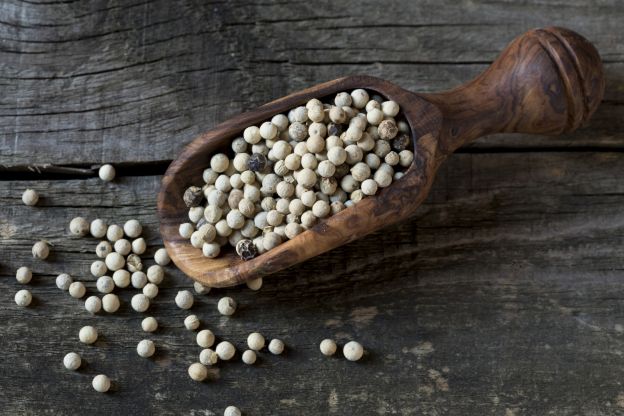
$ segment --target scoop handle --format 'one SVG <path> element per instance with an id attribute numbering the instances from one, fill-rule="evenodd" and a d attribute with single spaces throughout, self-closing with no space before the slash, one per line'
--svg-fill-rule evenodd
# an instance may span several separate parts
<path id="1" fill-rule="evenodd" d="M 564 28 L 551 27 L 531 30 L 513 40 L 490 67 L 473 80 L 452 90 L 439 93 L 420 95 L 437 105 L 442 112 L 443 124 L 437 149 L 444 154 L 449 154 L 461 146 L 483 135 L 503 132 L 553 135 L 572 131 L 586 122 L 595 111 L 603 96 L 605 85 L 602 64 L 599 54 L 593 45 L 579 34 Z"/>

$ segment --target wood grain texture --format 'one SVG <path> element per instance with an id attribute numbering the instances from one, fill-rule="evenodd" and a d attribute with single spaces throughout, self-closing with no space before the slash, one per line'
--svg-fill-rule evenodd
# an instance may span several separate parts
<path id="1" fill-rule="evenodd" d="M 624 350 L 623 218 L 624 60 L 623 9 L 618 1 L 461 1 L 316 2 L 116 0 L 7 0 L 0 2 L 0 351 L 0 414 L 105 414 L 221 415 L 226 405 L 237 404 L 247 415 L 389 414 L 422 415 L 618 415 L 624 411 L 622 354 Z M 139 359 L 135 351 L 142 315 L 131 312 L 127 304 L 134 290 L 123 291 L 120 314 L 92 319 L 80 304 L 55 288 L 53 278 L 62 270 L 88 280 L 89 293 L 95 290 L 88 272 L 94 241 L 65 238 L 67 223 L 75 214 L 121 221 L 136 216 L 146 225 L 151 253 L 160 243 L 155 203 L 162 172 L 177 151 L 202 132 L 240 112 L 314 84 L 347 75 L 364 73 L 383 78 L 412 91 L 433 92 L 457 86 L 482 72 L 513 37 L 532 27 L 567 26 L 585 36 L 601 50 L 607 80 L 605 98 L 588 127 L 557 138 L 521 135 L 488 137 L 452 156 L 438 174 L 430 196 L 412 221 L 374 234 L 267 279 L 260 293 L 234 287 L 199 298 L 194 312 L 221 338 L 231 339 L 241 351 L 247 333 L 256 330 L 287 341 L 286 357 L 263 354 L 256 369 L 239 362 L 219 366 L 217 382 L 191 383 L 185 368 L 200 350 L 182 324 L 184 314 L 172 304 L 176 291 L 191 285 L 180 272 L 170 268 L 153 310 L 164 329 L 153 336 L 160 350 L 154 360 Z M 317 342 L 326 337 L 360 340 L 369 352 L 360 364 L 320 357 Z M 15 268 L 33 264 L 35 307 L 18 310 L 13 301 Z M 118 163 L 120 179 L 111 185 L 87 178 L 102 161 Z M 95 322 L 104 337 L 94 348 L 79 346 L 76 333 L 82 325 Z M 29 249 L 36 238 L 47 238 L 55 245 L 50 262 L 32 262 Z M 216 300 L 227 293 L 241 303 L 239 313 L 229 320 L 216 315 Z M 62 356 L 71 349 L 81 352 L 89 365 L 76 374 L 62 369 Z M 115 391 L 107 396 L 93 393 L 90 378 L 101 371 L 113 377 Z M 26 186 L 42 191 L 41 206 L 29 210 L 18 198 Z M 21 173 L 53 163 L 42 177 Z"/>
<path id="2" fill-rule="evenodd" d="M 0 165 L 21 165 L 37 163 L 71 164 L 168 160 L 197 135 L 236 114 L 285 95 L 331 79 L 354 74 L 366 74 L 386 79 L 414 92 L 434 92 L 454 87 L 481 73 L 513 37 L 533 27 L 560 25 L 578 31 L 596 45 L 606 63 L 607 85 L 606 101 L 587 130 L 561 138 L 501 137 L 477 143 L 484 147 L 621 147 L 624 112 L 623 99 L 624 37 L 620 29 L 624 12 L 617 2 L 597 2 L 589 6 L 586 1 L 553 2 L 531 1 L 518 4 L 508 1 L 483 3 L 467 1 L 393 1 L 387 4 L 366 0 L 350 7 L 330 2 L 315 5 L 298 2 L 212 2 L 152 0 L 98 0 L 62 2 L 41 2 L 9 0 L 0 3 L 0 84 L 3 88 L 0 103 Z"/>
<path id="3" fill-rule="evenodd" d="M 288 347 L 284 358 L 262 354 L 258 367 L 247 367 L 239 361 L 220 365 L 215 380 L 199 385 L 186 377 L 186 367 L 199 351 L 192 335 L 181 326 L 186 313 L 173 306 L 174 293 L 191 282 L 171 267 L 151 313 L 158 317 L 164 329 L 153 336 L 159 351 L 154 361 L 138 358 L 134 346 L 144 336 L 139 330 L 140 315 L 129 310 L 128 303 L 134 290 L 121 290 L 122 308 L 119 314 L 91 319 L 78 302 L 54 287 L 53 276 L 62 270 L 85 279 L 91 294 L 95 285 L 87 271 L 95 241 L 66 238 L 67 223 L 75 214 L 121 221 L 136 216 L 147 226 L 151 253 L 159 244 L 154 206 L 160 177 L 123 178 L 115 184 L 103 184 L 95 179 L 45 182 L 0 182 L 1 204 L 8 209 L 0 211 L 0 318 L 1 322 L 0 403 L 5 414 L 34 414 L 44 408 L 60 415 L 74 414 L 88 402 L 93 414 L 129 413 L 190 414 L 220 414 L 227 404 L 237 404 L 247 415 L 386 414 L 464 415 L 477 414 L 616 414 L 622 410 L 624 326 L 622 272 L 624 221 L 621 207 L 624 202 L 624 155 L 617 153 L 525 153 L 517 154 L 462 154 L 453 156 L 440 170 L 429 198 L 413 220 L 369 236 L 265 280 L 265 286 L 258 294 L 245 288 L 219 289 L 199 298 L 193 312 L 222 339 L 230 339 L 241 349 L 247 334 L 253 330 L 284 339 Z M 360 340 L 369 352 L 360 364 L 349 363 L 340 358 L 323 358 L 318 351 L 318 342 L 325 337 Z M 26 263 L 35 271 L 32 289 L 36 302 L 34 308 L 20 309 L 11 300 L 19 286 L 13 278 L 14 269 Z M 55 245 L 51 262 L 33 262 L 28 250 L 36 237 L 47 238 Z M 104 337 L 95 347 L 80 346 L 76 338 L 79 327 L 94 322 Z M 107 396 L 93 393 L 89 384 L 92 374 L 107 372 L 115 382 L 115 391 Z M 89 365 L 76 374 L 62 369 L 61 356 L 72 349 L 81 352 Z M 216 301 L 227 293 L 242 304 L 233 318 L 221 318 L 216 311 Z M 33 186 L 43 194 L 41 206 L 26 210 L 19 200 L 23 187 Z"/>

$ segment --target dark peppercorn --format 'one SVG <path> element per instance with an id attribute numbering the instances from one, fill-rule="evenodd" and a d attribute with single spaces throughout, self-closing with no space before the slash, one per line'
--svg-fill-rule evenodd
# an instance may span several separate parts
<path id="1" fill-rule="evenodd" d="M 241 259 L 246 261 L 251 259 L 255 257 L 258 253 L 257 249 L 252 240 L 244 239 L 239 241 L 236 245 L 236 250 L 237 254 L 241 257 Z"/>
<path id="2" fill-rule="evenodd" d="M 263 154 L 259 153 L 253 153 L 248 161 L 248 166 L 249 170 L 256 172 L 264 172 L 268 165 L 268 160 Z"/>
<path id="3" fill-rule="evenodd" d="M 199 206 L 202 201 L 204 197 L 203 190 L 199 187 L 195 186 L 191 186 L 186 190 L 184 194 L 183 199 L 188 208 L 193 207 Z"/>
<path id="4" fill-rule="evenodd" d="M 340 136 L 340 135 L 343 131 L 343 126 L 340 124 L 333 123 L 329 123 L 327 127 L 329 137 L 330 136 Z"/>
<path id="5" fill-rule="evenodd" d="M 408 148 L 411 142 L 409 135 L 405 134 L 402 134 L 392 140 L 392 146 L 393 150 L 399 152 Z"/>

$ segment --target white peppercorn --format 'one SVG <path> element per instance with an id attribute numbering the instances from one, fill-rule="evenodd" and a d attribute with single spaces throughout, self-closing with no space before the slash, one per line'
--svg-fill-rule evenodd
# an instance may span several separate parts
<path id="1" fill-rule="evenodd" d="M 122 238 L 123 238 L 124 233 L 123 228 L 118 225 L 114 224 L 109 226 L 108 226 L 106 234 L 108 240 L 113 243 L 118 240 Z"/>
<path id="2" fill-rule="evenodd" d="M 159 265 L 151 265 L 147 270 L 147 279 L 152 283 L 156 285 L 157 285 L 161 284 L 164 278 L 164 269 Z"/>
<path id="3" fill-rule="evenodd" d="M 242 355 L 242 360 L 245 364 L 252 365 L 256 362 L 257 357 L 255 352 L 252 350 L 246 350 Z"/>
<path id="4" fill-rule="evenodd" d="M 96 375 L 93 379 L 92 384 L 93 388 L 98 392 L 103 393 L 107 393 L 110 388 L 111 384 L 110 380 L 106 375 L 102 374 L 98 375 Z"/>
<path id="5" fill-rule="evenodd" d="M 323 200 L 319 200 L 314 203 L 314 204 L 312 208 L 312 213 L 318 218 L 325 218 L 330 212 L 330 207 L 328 203 Z"/>
<path id="6" fill-rule="evenodd" d="M 77 299 L 81 298 L 85 295 L 86 291 L 86 289 L 83 283 L 81 282 L 74 282 L 72 283 L 71 283 L 68 289 L 70 296 Z"/>
<path id="7" fill-rule="evenodd" d="M 79 341 L 85 344 L 92 344 L 96 342 L 98 337 L 98 333 L 96 329 L 92 326 L 85 326 L 80 329 L 79 334 Z"/>
<path id="8" fill-rule="evenodd" d="M 236 230 L 242 228 L 245 222 L 245 216 L 237 209 L 233 209 L 227 214 L 226 219 L 227 224 L 230 229 Z"/>
<path id="9" fill-rule="evenodd" d="M 86 299 L 84 304 L 85 308 L 89 313 L 94 314 L 98 313 L 101 309 L 102 305 L 102 302 L 99 297 L 95 296 L 91 296 Z"/>
<path id="10" fill-rule="evenodd" d="M 108 254 L 112 252 L 113 249 L 111 245 L 108 241 L 100 241 L 96 247 L 95 252 L 96 256 L 100 258 L 105 258 Z"/>
<path id="11" fill-rule="evenodd" d="M 113 246 L 115 251 L 123 256 L 127 255 L 131 252 L 132 248 L 132 244 L 127 240 L 122 238 L 116 241 Z"/>
<path id="12" fill-rule="evenodd" d="M 48 243 L 45 241 L 38 241 L 33 245 L 32 250 L 32 254 L 34 258 L 39 259 L 45 260 L 49 255 L 50 251 Z"/>
<path id="13" fill-rule="evenodd" d="M 137 353 L 140 357 L 147 358 L 148 358 L 154 355 L 155 351 L 155 345 L 153 341 L 151 340 L 145 339 L 140 341 L 137 345 Z"/>
<path id="14" fill-rule="evenodd" d="M 354 203 L 360 202 L 364 197 L 364 194 L 361 189 L 357 189 L 350 194 L 350 200 Z"/>
<path id="15" fill-rule="evenodd" d="M 281 242 L 282 241 L 280 235 L 274 232 L 267 232 L 263 237 L 262 242 L 263 240 L 263 248 L 267 251 L 278 246 Z"/>
<path id="16" fill-rule="evenodd" d="M 370 167 L 366 163 L 358 162 L 350 169 L 351 175 L 356 181 L 361 182 L 365 180 L 370 177 L 371 173 Z"/>
<path id="17" fill-rule="evenodd" d="M 330 205 L 331 210 L 331 214 L 334 215 L 345 209 L 343 202 L 339 201 L 332 201 Z"/>
<path id="18" fill-rule="evenodd" d="M 71 234 L 82 237 L 89 233 L 90 225 L 88 221 L 82 217 L 75 217 L 70 221 L 69 228 Z"/>
<path id="19" fill-rule="evenodd" d="M 101 180 L 108 182 L 112 181 L 115 178 L 116 172 L 115 168 L 112 165 L 108 164 L 103 164 L 99 169 L 98 174 Z"/>
<path id="20" fill-rule="evenodd" d="M 369 100 L 369 94 L 363 89 L 356 89 L 351 92 L 352 103 L 353 107 L 358 108 L 356 109 L 361 109 L 365 107 Z"/>
<path id="21" fill-rule="evenodd" d="M 289 123 L 288 119 L 285 115 L 281 114 L 277 114 L 271 119 L 271 123 L 276 126 L 279 131 L 283 131 L 287 129 Z"/>
<path id="22" fill-rule="evenodd" d="M 193 285 L 195 291 L 199 294 L 205 294 L 209 293 L 211 289 L 209 286 L 205 286 L 202 284 L 198 282 L 194 282 Z"/>
<path id="23" fill-rule="evenodd" d="M 366 152 L 368 152 L 374 149 L 376 143 L 375 141 L 370 134 L 366 133 L 364 133 L 360 141 L 357 142 L 357 146 L 361 149 Z"/>
<path id="24" fill-rule="evenodd" d="M 371 99 L 366 105 L 365 108 L 366 113 L 370 112 L 374 109 L 381 109 L 381 105 L 380 102 Z"/>
<path id="25" fill-rule="evenodd" d="M 100 276 L 97 281 L 96 284 L 97 290 L 101 293 L 108 293 L 112 292 L 115 287 L 115 283 L 111 277 L 109 276 Z"/>
<path id="26" fill-rule="evenodd" d="M 26 284 L 30 282 L 32 278 L 32 272 L 28 267 L 22 266 L 16 271 L 16 278 L 17 282 L 22 284 Z"/>
<path id="27" fill-rule="evenodd" d="M 154 299 L 158 294 L 159 289 L 158 288 L 154 283 L 148 283 L 143 287 L 142 291 L 144 295 L 151 299 Z"/>
<path id="28" fill-rule="evenodd" d="M 262 286 L 263 284 L 263 280 L 260 276 L 260 278 L 252 279 L 247 281 L 246 284 L 248 288 L 254 291 L 258 291 Z"/>
<path id="29" fill-rule="evenodd" d="M 336 96 L 334 100 L 335 105 L 341 107 L 346 106 L 350 106 L 352 102 L 352 100 L 351 95 L 345 92 L 341 92 L 336 95 Z"/>
<path id="30" fill-rule="evenodd" d="M 242 137 L 238 137 L 232 141 L 231 147 L 234 152 L 237 153 L 241 153 L 246 151 L 247 147 L 247 142 Z"/>
<path id="31" fill-rule="evenodd" d="M 224 297 L 219 300 L 217 307 L 219 312 L 223 315 L 230 316 L 234 314 L 236 310 L 237 306 L 237 304 L 235 300 L 230 297 Z"/>
<path id="32" fill-rule="evenodd" d="M 330 356 L 334 355 L 337 349 L 337 345 L 336 345 L 335 341 L 334 341 L 330 339 L 324 339 L 320 344 L 320 350 L 322 354 L 326 356 Z"/>
<path id="33" fill-rule="evenodd" d="M 199 359 L 200 363 L 207 366 L 210 365 L 215 365 L 218 361 L 218 355 L 216 352 L 209 348 L 205 348 L 200 352 Z"/>
<path id="34" fill-rule="evenodd" d="M 299 224 L 296 222 L 291 222 L 286 225 L 284 231 L 285 236 L 289 239 L 293 239 L 294 238 L 303 231 L 303 227 Z"/>
<path id="35" fill-rule="evenodd" d="M 209 348 L 214 344 L 215 338 L 213 332 L 207 329 L 206 329 L 199 331 L 196 336 L 196 341 L 199 346 L 203 348 Z"/>
<path id="36" fill-rule="evenodd" d="M 102 307 L 106 313 L 114 313 L 119 309 L 120 305 L 120 301 L 118 296 L 114 294 L 109 293 L 109 294 L 104 295 L 102 299 Z"/>
<path id="37" fill-rule="evenodd" d="M 18 291 L 15 295 L 14 300 L 17 305 L 22 307 L 26 307 L 30 305 L 32 301 L 32 295 L 30 291 L 25 289 L 23 289 Z"/>
<path id="38" fill-rule="evenodd" d="M 127 270 L 121 269 L 114 272 L 112 278 L 116 287 L 123 288 L 127 288 L 130 284 L 130 274 Z"/>
<path id="39" fill-rule="evenodd" d="M 381 103 L 381 108 L 383 112 L 384 115 L 388 117 L 395 117 L 398 113 L 400 109 L 399 105 L 394 101 L 386 101 Z"/>
<path id="40" fill-rule="evenodd" d="M 108 270 L 104 261 L 98 260 L 99 261 L 95 261 L 91 264 L 90 269 L 91 274 L 95 277 L 100 277 L 104 275 Z"/>
<path id="41" fill-rule="evenodd" d="M 175 302 L 178 307 L 182 309 L 189 309 L 193 306 L 194 300 L 193 296 L 191 292 L 187 290 L 181 290 L 183 291 L 178 291 L 178 292 L 175 298 Z"/>
<path id="42" fill-rule="evenodd" d="M 248 335 L 247 339 L 247 343 L 248 347 L 252 350 L 259 351 L 264 347 L 265 343 L 265 339 L 263 335 L 257 332 L 253 332 Z"/>
<path id="43" fill-rule="evenodd" d="M 408 150 L 403 150 L 399 153 L 400 165 L 401 166 L 405 168 L 409 167 L 412 163 L 414 159 L 414 155 L 412 151 Z"/>
<path id="44" fill-rule="evenodd" d="M 394 138 L 398 134 L 398 129 L 394 121 L 385 119 L 379 124 L 378 129 L 379 138 L 386 141 Z"/>
<path id="45" fill-rule="evenodd" d="M 125 266 L 125 261 L 124 257 L 120 254 L 116 252 L 111 252 L 106 256 L 105 260 L 105 264 L 108 269 L 112 271 L 115 271 L 120 269 Z"/>
<path id="46" fill-rule="evenodd" d="M 134 295 L 131 300 L 131 306 L 135 311 L 140 312 L 144 312 L 148 309 L 150 305 L 150 301 L 148 297 L 141 293 Z"/>
<path id="47" fill-rule="evenodd" d="M 154 332 L 158 329 L 158 324 L 157 320 L 153 317 L 147 317 L 142 320 L 141 325 L 143 331 L 146 332 Z"/>
<path id="48" fill-rule="evenodd" d="M 105 236 L 107 232 L 108 226 L 102 219 L 96 219 L 91 222 L 90 227 L 90 232 L 93 237 L 97 238 L 101 238 Z"/>
<path id="49" fill-rule="evenodd" d="M 77 353 L 71 352 L 67 354 L 66 354 L 63 359 L 63 364 L 66 369 L 74 371 L 78 369 L 81 365 L 81 358 Z"/>
<path id="50" fill-rule="evenodd" d="M 307 228 L 311 228 L 316 222 L 317 218 L 310 209 L 309 211 L 305 211 L 301 216 L 301 225 L 307 229 Z"/>
<path id="51" fill-rule="evenodd" d="M 157 264 L 161 266 L 165 266 L 169 264 L 171 260 L 165 248 L 161 248 L 156 251 L 154 255 L 154 259 Z"/>
<path id="52" fill-rule="evenodd" d="M 277 226 L 281 224 L 285 216 L 276 210 L 272 210 L 267 213 L 267 223 L 271 226 Z"/>
<path id="53" fill-rule="evenodd" d="M 355 341 L 351 341 L 344 345 L 343 350 L 343 354 L 347 360 L 352 361 L 357 361 L 363 356 L 364 350 L 361 344 Z"/>
<path id="54" fill-rule="evenodd" d="M 188 315 L 184 320 L 184 326 L 189 330 L 193 331 L 197 329 L 198 329 L 199 325 L 200 325 L 200 321 L 197 315 Z"/>
<path id="55" fill-rule="evenodd" d="M 355 180 L 355 178 L 351 175 L 345 175 L 341 180 L 340 185 L 342 189 L 343 190 L 348 193 L 350 193 L 359 188 L 359 182 Z"/>
<path id="56" fill-rule="evenodd" d="M 232 230 L 228 223 L 226 219 L 222 219 L 215 224 L 216 234 L 220 236 L 226 237 L 230 235 L 232 232 Z"/>
<path id="57" fill-rule="evenodd" d="M 222 153 L 217 154 L 213 155 L 210 161 L 210 167 L 214 172 L 221 173 L 225 172 L 229 166 L 229 159 L 226 155 Z"/>
<path id="58" fill-rule="evenodd" d="M 345 147 L 345 150 L 347 154 L 346 159 L 346 163 L 351 165 L 355 164 L 363 159 L 363 150 L 356 145 L 352 144 Z"/>
<path id="59" fill-rule="evenodd" d="M 361 186 L 361 190 L 364 195 L 373 195 L 377 192 L 378 186 L 376 181 L 372 179 L 367 179 L 362 182 Z"/>
<path id="60" fill-rule="evenodd" d="M 393 179 L 391 174 L 384 170 L 377 170 L 374 175 L 373 178 L 378 185 L 378 187 L 384 188 L 390 185 Z"/>
<path id="61" fill-rule="evenodd" d="M 55 282 L 57 287 L 62 290 L 69 290 L 69 288 L 73 281 L 72 277 L 68 274 L 66 273 L 62 273 L 57 276 Z"/>
<path id="62" fill-rule="evenodd" d="M 250 170 L 245 170 L 245 171 L 241 173 L 241 180 L 245 185 L 249 185 L 254 183 L 256 178 L 254 172 Z"/>
<path id="63" fill-rule="evenodd" d="M 216 243 L 204 243 L 202 246 L 202 253 L 205 257 L 209 258 L 213 258 L 217 257 L 220 253 L 220 245 Z"/>
<path id="64" fill-rule="evenodd" d="M 216 346 L 215 351 L 219 357 L 220 360 L 227 361 L 231 359 L 235 354 L 236 350 L 234 346 L 230 342 L 226 341 L 222 341 Z"/>
<path id="65" fill-rule="evenodd" d="M 228 406 L 225 410 L 223 416 L 241 416 L 241 412 L 237 407 L 233 406 Z"/>
<path id="66" fill-rule="evenodd" d="M 208 371 L 206 367 L 201 363 L 197 362 L 190 365 L 188 369 L 188 373 L 191 379 L 192 379 L 199 382 L 203 381 L 207 378 L 208 374 Z"/>
<path id="67" fill-rule="evenodd" d="M 389 165 L 392 166 L 399 164 L 400 158 L 398 154 L 394 151 L 389 151 L 384 158 L 384 162 Z"/>
<path id="68" fill-rule="evenodd" d="M 271 353 L 275 355 L 278 355 L 282 353 L 284 349 L 284 342 L 278 339 L 272 339 L 269 344 L 268 348 Z"/>
<path id="69" fill-rule="evenodd" d="M 131 283 L 134 288 L 141 289 L 146 285 L 148 280 L 146 274 L 141 271 L 137 271 L 132 273 L 131 278 Z"/>
<path id="70" fill-rule="evenodd" d="M 31 189 L 26 189 L 22 195 L 22 200 L 24 204 L 28 206 L 32 206 L 36 205 L 39 199 L 39 195 L 38 194 L 35 190 Z"/>

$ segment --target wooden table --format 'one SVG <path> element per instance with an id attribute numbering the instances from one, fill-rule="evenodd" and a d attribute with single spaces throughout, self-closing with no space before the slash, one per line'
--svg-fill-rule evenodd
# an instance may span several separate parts
<path id="1" fill-rule="evenodd" d="M 246 415 L 358 415 L 381 414 L 426 415 L 595 415 L 624 413 L 624 209 L 624 31 L 624 8 L 615 1 L 462 1 L 268 2 L 87 0 L 45 1 L 6 0 L 0 3 L 0 352 L 0 414 L 149 414 L 220 415 L 228 404 L 238 405 Z M 249 331 L 283 339 L 288 347 L 283 357 L 262 353 L 257 366 L 247 366 L 238 360 L 217 366 L 207 383 L 191 382 L 185 371 L 201 350 L 182 323 L 186 313 L 174 307 L 173 296 L 192 283 L 171 266 L 151 313 L 159 319 L 162 328 L 153 336 L 159 351 L 154 359 L 141 359 L 135 352 L 142 316 L 128 308 L 134 289 L 119 292 L 123 305 L 118 314 L 90 318 L 81 303 L 55 287 L 54 277 L 63 271 L 87 282 L 88 292 L 94 292 L 94 280 L 88 272 L 96 240 L 68 238 L 68 221 L 76 215 L 121 222 L 135 217 L 145 224 L 151 254 L 160 244 L 154 207 L 161 174 L 177 151 L 195 136 L 236 113 L 310 85 L 344 75 L 361 73 L 379 76 L 420 92 L 450 88 L 481 72 L 513 37 L 534 26 L 565 25 L 594 41 L 604 60 L 607 79 L 606 98 L 588 127 L 565 137 L 498 136 L 485 138 L 453 156 L 439 174 L 429 199 L 412 221 L 388 229 L 266 280 L 260 293 L 237 287 L 196 297 L 194 311 L 219 338 L 232 340 L 241 351 Z M 317 345 L 325 337 L 362 342 L 368 353 L 359 364 L 321 356 Z M 34 306 L 23 310 L 14 304 L 15 270 L 24 264 L 33 267 Z M 78 328 L 93 322 L 103 335 L 94 347 L 78 344 Z M 91 166 L 111 161 L 118 167 L 119 178 L 110 184 L 100 182 Z M 232 295 L 241 305 L 237 314 L 227 319 L 216 313 L 216 302 L 223 295 Z M 33 261 L 29 249 L 38 238 L 54 244 L 50 261 Z M 113 392 L 102 396 L 91 389 L 91 377 L 104 372 L 114 380 Z M 75 374 L 62 368 L 62 357 L 69 351 L 81 352 L 87 364 Z M 24 207 L 19 197 L 27 186 L 43 195 L 38 207 Z"/>

